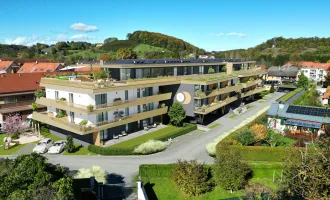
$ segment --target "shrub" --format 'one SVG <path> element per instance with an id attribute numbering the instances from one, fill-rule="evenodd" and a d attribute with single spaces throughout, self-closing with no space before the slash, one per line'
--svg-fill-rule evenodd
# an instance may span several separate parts
<path id="1" fill-rule="evenodd" d="M 66 98 L 63 97 L 59 99 L 62 101 L 66 101 Z"/>
<path id="2" fill-rule="evenodd" d="M 236 137 L 236 139 L 237 141 L 245 146 L 247 146 L 251 145 L 255 143 L 255 137 L 253 133 L 249 129 L 245 129 L 245 130 L 240 131 Z"/>
<path id="3" fill-rule="evenodd" d="M 274 93 L 275 91 L 274 84 L 272 84 L 269 91 L 270 93 Z"/>
<path id="4" fill-rule="evenodd" d="M 166 149 L 167 147 L 167 143 L 162 141 L 156 140 L 150 140 L 142 144 L 135 148 L 133 152 L 136 154 L 141 154 L 146 155 L 162 151 Z"/>
<path id="5" fill-rule="evenodd" d="M 109 75 L 105 70 L 101 70 L 99 71 L 94 71 L 93 74 L 93 78 L 94 80 L 105 79 L 109 77 Z"/>
<path id="6" fill-rule="evenodd" d="M 56 118 L 60 118 L 65 117 L 67 116 L 66 111 L 60 109 L 56 116 Z"/>
<path id="7" fill-rule="evenodd" d="M 32 103 L 32 105 L 31 106 L 33 111 L 36 111 L 38 109 L 38 105 L 36 103 Z"/>
<path id="8" fill-rule="evenodd" d="M 213 170 L 214 174 L 214 178 L 216 182 L 216 184 L 220 186 L 224 189 L 233 191 L 234 190 L 238 190 L 244 187 L 248 180 L 248 176 L 252 171 L 247 164 L 240 161 L 241 157 L 240 152 L 231 150 L 228 145 L 224 144 L 220 144 L 217 149 L 215 163 Z"/>
<path id="9" fill-rule="evenodd" d="M 272 189 L 260 183 L 251 183 L 245 187 L 245 191 L 246 195 L 244 198 L 244 200 L 250 200 L 267 199 L 272 199 L 273 194 Z"/>
<path id="10" fill-rule="evenodd" d="M 282 136 L 280 132 L 270 129 L 272 130 L 268 130 L 267 134 L 264 140 L 262 140 L 268 144 L 273 147 L 276 146 L 285 146 L 292 147 L 296 142 L 296 140 L 292 139 Z"/>
<path id="11" fill-rule="evenodd" d="M 86 120 L 82 120 L 79 124 L 79 125 L 84 126 L 88 124 L 88 121 Z"/>
<path id="12" fill-rule="evenodd" d="M 93 145 L 89 145 L 88 148 L 88 150 L 94 153 L 101 155 L 133 155 L 133 150 L 134 150 L 133 146 L 132 148 L 107 148 Z"/>
<path id="13" fill-rule="evenodd" d="M 213 68 L 209 68 L 208 70 L 208 74 L 216 73 L 215 72 L 215 70 Z"/>
<path id="14" fill-rule="evenodd" d="M 172 178 L 176 185 L 178 189 L 182 191 L 189 196 L 198 196 L 210 190 L 210 185 L 208 181 L 208 173 L 204 166 L 204 164 L 198 162 L 197 160 L 185 161 L 178 160 L 178 162 L 173 166 L 172 175 L 173 173 Z"/>
<path id="15" fill-rule="evenodd" d="M 182 124 L 182 122 L 186 117 L 185 111 L 182 106 L 179 102 L 174 102 L 170 108 L 168 114 L 169 118 L 170 116 L 170 121 L 172 125 L 178 126 Z"/>
<path id="16" fill-rule="evenodd" d="M 254 125 L 250 128 L 252 132 L 255 136 L 258 141 L 262 141 L 266 136 L 267 129 L 264 125 L 260 124 L 256 124 Z"/>
<path id="17" fill-rule="evenodd" d="M 66 148 L 69 153 L 72 153 L 74 151 L 74 147 L 73 138 L 71 135 L 69 135 L 66 137 L 67 143 L 66 144 Z"/>
<path id="18" fill-rule="evenodd" d="M 87 106 L 88 113 L 89 112 L 93 112 L 94 108 L 94 106 L 90 104 L 90 105 Z"/>
<path id="19" fill-rule="evenodd" d="M 50 131 L 48 130 L 50 129 L 44 126 L 41 127 L 41 132 L 44 133 L 49 133 Z"/>
<path id="20" fill-rule="evenodd" d="M 38 97 L 38 99 L 45 96 L 45 94 L 44 90 L 39 89 L 37 90 L 36 90 L 34 94 L 37 99 Z"/>
<path id="21" fill-rule="evenodd" d="M 100 183 L 100 182 L 105 183 L 106 183 L 107 174 L 105 170 L 101 169 L 101 167 L 99 166 L 92 166 L 92 169 L 84 168 L 79 169 L 77 173 L 74 177 L 76 179 L 86 178 L 90 178 L 90 177 L 94 176 L 96 180 Z"/>

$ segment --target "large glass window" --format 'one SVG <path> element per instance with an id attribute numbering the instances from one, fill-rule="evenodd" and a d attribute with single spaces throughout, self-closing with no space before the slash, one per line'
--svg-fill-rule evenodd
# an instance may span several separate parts
<path id="1" fill-rule="evenodd" d="M 103 112 L 98 114 L 97 115 L 97 122 L 101 122 L 108 121 L 108 113 L 107 112 Z"/>
<path id="2" fill-rule="evenodd" d="M 103 141 L 108 139 L 108 131 L 106 130 L 101 130 L 100 133 L 100 140 Z"/>
<path id="3" fill-rule="evenodd" d="M 137 92 L 137 98 L 140 98 L 140 89 L 138 87 Z"/>
<path id="4" fill-rule="evenodd" d="M 142 78 L 143 76 L 143 69 L 136 69 L 136 73 L 135 78 Z"/>
<path id="5" fill-rule="evenodd" d="M 95 95 L 95 99 L 96 105 L 105 104 L 107 103 L 107 94 L 105 93 L 106 94 L 101 94 Z"/>
<path id="6" fill-rule="evenodd" d="M 164 75 L 164 68 L 151 68 L 151 77 L 165 76 Z"/>
<path id="7" fill-rule="evenodd" d="M 125 108 L 125 115 L 128 116 L 129 116 L 129 107 Z"/>
<path id="8" fill-rule="evenodd" d="M 125 90 L 125 100 L 128 100 L 128 90 Z"/>
<path id="9" fill-rule="evenodd" d="M 168 76 L 174 76 L 174 67 L 166 67 L 165 70 L 165 74 L 163 75 Z"/>
<path id="10" fill-rule="evenodd" d="M 130 77 L 131 69 L 120 69 L 120 80 L 128 80 Z"/>
<path id="11" fill-rule="evenodd" d="M 57 91 L 55 91 L 55 99 L 58 100 L 59 100 L 59 92 Z"/>
<path id="12" fill-rule="evenodd" d="M 151 75 L 150 68 L 146 68 L 142 69 L 143 71 L 143 77 L 141 78 L 146 78 L 151 77 Z"/>
<path id="13" fill-rule="evenodd" d="M 141 113 L 141 106 L 139 105 L 137 106 L 138 112 L 139 113 Z"/>

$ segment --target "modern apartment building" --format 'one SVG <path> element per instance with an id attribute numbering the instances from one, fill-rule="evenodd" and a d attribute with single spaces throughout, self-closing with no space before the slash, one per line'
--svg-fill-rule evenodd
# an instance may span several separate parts
<path id="1" fill-rule="evenodd" d="M 110 74 L 111 78 L 103 80 L 91 80 L 89 76 L 69 76 L 61 79 L 51 78 L 42 78 L 40 85 L 45 87 L 46 97 L 37 99 L 37 103 L 47 106 L 47 112 L 34 112 L 33 119 L 50 125 L 50 131 L 55 134 L 71 135 L 83 145 L 91 144 L 102 145 L 102 141 L 109 140 L 124 132 L 130 135 L 148 125 L 162 120 L 162 116 L 167 114 L 169 108 L 175 100 L 180 102 L 186 111 L 186 116 L 202 118 L 211 113 L 225 113 L 225 108 L 234 103 L 240 102 L 246 98 L 253 99 L 254 95 L 266 89 L 261 86 L 261 78 L 266 72 L 253 68 L 255 62 L 230 59 L 211 59 L 171 60 L 119 60 L 112 62 L 101 62 L 92 66 L 102 68 Z"/>
<path id="2" fill-rule="evenodd" d="M 307 79 L 317 82 L 321 82 L 325 81 L 325 77 L 327 74 L 327 70 L 329 69 L 330 65 L 329 63 L 325 63 L 307 62 L 300 62 L 296 64 L 300 69 L 298 76 L 302 73 L 305 73 L 303 74 L 309 78 Z M 292 63 L 287 63 L 286 65 L 288 66 L 293 65 Z"/>

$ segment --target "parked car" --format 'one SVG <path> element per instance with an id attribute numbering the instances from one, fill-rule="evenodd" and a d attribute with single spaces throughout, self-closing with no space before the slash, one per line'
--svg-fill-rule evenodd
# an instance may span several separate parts
<path id="1" fill-rule="evenodd" d="M 49 148 L 48 153 L 52 154 L 56 154 L 60 153 L 64 151 L 66 145 L 66 141 L 64 140 L 59 140 L 61 141 L 57 141 Z"/>
<path id="2" fill-rule="evenodd" d="M 46 139 L 43 139 L 37 143 L 38 144 L 34 147 L 33 152 L 38 153 L 46 153 L 48 150 L 53 144 L 53 140 L 49 138 L 44 138 Z"/>

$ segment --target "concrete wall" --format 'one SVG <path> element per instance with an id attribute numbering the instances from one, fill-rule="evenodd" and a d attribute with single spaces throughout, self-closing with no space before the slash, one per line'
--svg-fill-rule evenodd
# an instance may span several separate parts
<path id="1" fill-rule="evenodd" d="M 88 146 L 89 144 L 93 144 L 93 134 L 80 135 L 72 133 L 66 130 L 61 129 L 53 126 L 49 126 L 50 133 L 61 138 L 63 138 L 63 140 L 66 140 L 66 138 L 69 134 L 70 135 L 73 137 L 74 143 L 83 145 L 84 146 Z"/>
<path id="2" fill-rule="evenodd" d="M 171 85 L 167 86 L 167 89 L 172 92 L 172 95 L 170 103 L 167 105 L 171 106 L 174 102 L 178 102 L 182 105 L 186 112 L 186 116 L 195 116 L 194 111 L 194 85 L 190 84 L 182 84 L 178 85 Z M 184 97 L 182 98 L 179 97 Z"/>

